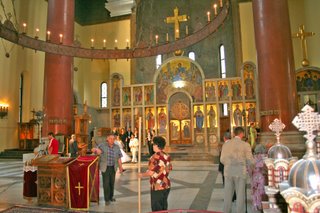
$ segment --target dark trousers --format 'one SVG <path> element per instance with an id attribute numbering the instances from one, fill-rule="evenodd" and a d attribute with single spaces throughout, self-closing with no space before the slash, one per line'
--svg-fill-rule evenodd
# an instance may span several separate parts
<path id="1" fill-rule="evenodd" d="M 168 203 L 167 201 L 170 190 L 170 187 L 169 189 L 161 190 L 156 190 L 158 191 L 151 190 L 151 205 L 152 211 L 168 210 Z"/>
<path id="2" fill-rule="evenodd" d="M 151 141 L 147 141 L 149 154 L 151 157 L 154 153 L 153 148 L 153 145 Z"/>
<path id="3" fill-rule="evenodd" d="M 102 172 L 102 177 L 104 192 L 104 198 L 106 202 L 111 200 L 113 198 L 114 192 L 115 174 L 115 170 L 114 166 L 107 166 L 107 168 L 105 172 Z"/>

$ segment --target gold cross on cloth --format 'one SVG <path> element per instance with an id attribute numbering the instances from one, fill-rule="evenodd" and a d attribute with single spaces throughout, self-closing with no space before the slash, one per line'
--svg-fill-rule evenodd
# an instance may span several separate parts
<path id="1" fill-rule="evenodd" d="M 77 189 L 78 189 L 78 194 L 80 197 L 81 191 L 81 189 L 85 188 L 82 186 L 81 185 L 79 181 L 77 186 L 74 187 Z"/>
<path id="2" fill-rule="evenodd" d="M 165 20 L 165 21 L 167 24 L 174 23 L 175 36 L 175 40 L 179 39 L 180 37 L 180 33 L 179 24 L 180 22 L 184 22 L 188 20 L 188 19 L 187 15 L 180 15 L 179 17 L 179 11 L 177 7 L 174 10 L 174 16 L 170 17 L 167 17 Z"/>
<path id="3" fill-rule="evenodd" d="M 293 38 L 299 38 L 301 41 L 302 52 L 303 54 L 302 66 L 309 66 L 309 62 L 307 58 L 307 48 L 306 37 L 310 37 L 316 34 L 313 32 L 305 32 L 305 28 L 304 25 L 300 25 L 299 28 L 299 32 L 293 34 Z"/>

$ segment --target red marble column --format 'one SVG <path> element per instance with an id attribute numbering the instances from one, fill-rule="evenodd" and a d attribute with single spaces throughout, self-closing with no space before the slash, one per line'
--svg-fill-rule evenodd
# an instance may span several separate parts
<path id="1" fill-rule="evenodd" d="M 268 127 L 271 122 L 276 118 L 280 119 L 286 126 L 285 131 L 296 130 L 291 123 L 294 117 L 297 113 L 297 99 L 295 79 L 295 71 L 293 53 L 289 16 L 288 5 L 287 0 L 253 0 L 253 9 L 255 36 L 257 52 L 260 102 L 261 126 L 262 132 L 270 131 Z"/>
<path id="2" fill-rule="evenodd" d="M 71 134 L 72 129 L 73 114 L 72 105 L 73 105 L 72 64 L 73 58 L 54 54 L 46 53 L 45 56 L 44 85 L 44 89 L 43 100 L 45 117 L 43 125 L 43 135 L 46 136 L 48 132 L 67 134 Z M 47 30 L 51 32 L 50 38 L 50 42 L 59 44 L 61 40 L 64 45 L 72 45 L 74 36 L 74 14 L 75 4 L 74 0 L 48 0 L 48 7 Z M 59 34 L 63 34 L 63 38 L 60 38 Z"/>

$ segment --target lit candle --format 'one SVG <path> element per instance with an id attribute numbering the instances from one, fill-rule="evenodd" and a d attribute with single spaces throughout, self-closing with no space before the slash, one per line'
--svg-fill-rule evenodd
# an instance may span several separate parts
<path id="1" fill-rule="evenodd" d="M 126 42 L 126 48 L 129 48 L 129 39 L 127 39 Z"/>
<path id="2" fill-rule="evenodd" d="M 117 48 L 117 42 L 118 42 L 116 38 L 115 43 L 115 48 Z"/>
<path id="3" fill-rule="evenodd" d="M 35 38 L 36 37 L 37 39 L 39 32 L 39 28 L 36 28 Z"/>
<path id="4" fill-rule="evenodd" d="M 155 36 L 156 44 L 158 44 L 158 37 L 159 39 L 158 35 Z"/>
<path id="5" fill-rule="evenodd" d="M 63 42 L 63 34 L 59 34 L 60 40 L 61 45 Z"/>
<path id="6" fill-rule="evenodd" d="M 223 6 L 223 1 L 221 0 L 219 0 L 219 4 L 222 9 Z"/>
<path id="7" fill-rule="evenodd" d="M 27 24 L 25 23 L 23 23 L 23 33 L 26 33 L 26 28 Z"/>
<path id="8" fill-rule="evenodd" d="M 188 29 L 188 25 L 186 25 L 186 30 L 185 28 L 186 32 L 186 36 L 187 35 L 189 34 Z"/>
<path id="9" fill-rule="evenodd" d="M 47 31 L 47 40 L 50 41 L 50 36 L 51 32 L 49 31 Z"/>
<path id="10" fill-rule="evenodd" d="M 167 32 L 166 35 L 166 42 L 169 42 L 169 36 Z"/>
<path id="11" fill-rule="evenodd" d="M 91 42 L 91 48 L 95 47 L 94 46 L 94 39 L 92 37 Z"/>
<path id="12" fill-rule="evenodd" d="M 216 17 L 217 13 L 217 4 L 214 4 L 214 14 Z"/>
<path id="13" fill-rule="evenodd" d="M 207 15 L 207 19 L 209 23 L 210 21 L 210 12 L 208 10 Z"/>
<path id="14" fill-rule="evenodd" d="M 106 48 L 106 39 L 103 39 L 103 48 Z"/>

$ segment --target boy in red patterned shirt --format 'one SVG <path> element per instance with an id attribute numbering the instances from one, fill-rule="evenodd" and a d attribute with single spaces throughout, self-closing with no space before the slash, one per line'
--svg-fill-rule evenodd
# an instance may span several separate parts
<path id="1" fill-rule="evenodd" d="M 172 166 L 170 156 L 166 153 L 163 150 L 165 146 L 166 142 L 164 138 L 160 136 L 153 137 L 153 149 L 155 153 L 152 155 L 149 161 L 148 170 L 144 173 L 139 173 L 139 178 L 144 177 L 150 177 L 151 195 L 151 203 L 152 211 L 167 210 L 168 206 L 167 200 L 170 190 L 171 185 L 169 177 L 169 173 L 172 169 Z"/>

